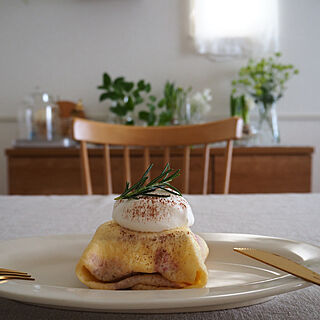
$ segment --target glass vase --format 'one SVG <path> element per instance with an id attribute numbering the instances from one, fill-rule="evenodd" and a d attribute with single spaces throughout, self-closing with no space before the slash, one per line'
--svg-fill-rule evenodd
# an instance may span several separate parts
<path id="1" fill-rule="evenodd" d="M 258 113 L 257 136 L 257 143 L 260 145 L 275 145 L 280 143 L 280 137 L 278 125 L 278 120 L 276 108 L 276 103 L 266 104 L 260 103 L 258 106 Z"/>
<path id="2" fill-rule="evenodd" d="M 188 97 L 187 93 L 181 90 L 177 92 L 176 101 L 175 107 L 173 111 L 172 124 L 173 125 L 183 125 L 190 124 L 191 122 L 191 113 L 189 97 Z"/>
<path id="3" fill-rule="evenodd" d="M 135 123 L 135 120 L 133 112 L 129 112 L 124 116 L 120 116 L 114 113 L 109 110 L 106 121 L 107 123 L 120 124 L 127 125 L 131 125 Z"/>

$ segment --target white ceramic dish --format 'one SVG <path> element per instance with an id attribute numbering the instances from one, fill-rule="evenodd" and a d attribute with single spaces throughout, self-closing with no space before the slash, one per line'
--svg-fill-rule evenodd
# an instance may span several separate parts
<path id="1" fill-rule="evenodd" d="M 198 289 L 147 291 L 105 291 L 88 289 L 75 277 L 74 270 L 77 262 L 83 250 L 87 245 L 92 236 L 86 235 L 69 235 L 19 239 L 0 242 L 0 267 L 10 268 L 29 272 L 36 278 L 36 282 L 18 281 L 9 281 L 0 285 L 0 296 L 24 302 L 52 307 L 106 312 L 180 312 L 224 309 L 250 305 L 266 301 L 277 295 L 312 285 L 302 280 L 232 251 L 233 247 L 252 247 L 274 252 L 290 258 L 311 268 L 315 271 L 320 271 L 320 248 L 312 245 L 283 239 L 253 235 L 235 234 L 202 234 L 210 249 L 210 254 L 207 260 L 207 265 L 209 272 L 209 280 L 206 288 Z"/>

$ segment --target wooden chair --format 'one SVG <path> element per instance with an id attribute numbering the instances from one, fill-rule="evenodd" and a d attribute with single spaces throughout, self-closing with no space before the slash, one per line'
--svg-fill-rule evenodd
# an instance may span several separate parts
<path id="1" fill-rule="evenodd" d="M 131 182 L 130 155 L 130 151 L 129 146 L 139 146 L 144 147 L 144 165 L 146 169 L 150 163 L 150 147 L 164 147 L 164 159 L 167 164 L 170 160 L 170 147 L 177 146 L 184 146 L 183 169 L 184 178 L 183 185 L 183 192 L 188 194 L 189 190 L 190 164 L 190 145 L 204 145 L 203 164 L 203 186 L 202 190 L 203 194 L 207 194 L 207 190 L 210 152 L 209 143 L 227 141 L 225 152 L 225 167 L 223 193 L 227 194 L 229 190 L 229 185 L 233 145 L 233 140 L 241 137 L 242 129 L 242 119 L 235 117 L 224 120 L 201 124 L 191 125 L 160 127 L 150 127 L 130 126 L 110 124 L 75 118 L 73 124 L 73 135 L 74 139 L 81 142 L 80 151 L 85 194 L 92 194 L 92 188 L 87 147 L 87 143 L 104 144 L 105 184 L 105 194 L 112 194 L 112 182 L 110 152 L 110 145 L 119 145 L 124 146 L 124 156 L 125 176 L 127 181 Z"/>

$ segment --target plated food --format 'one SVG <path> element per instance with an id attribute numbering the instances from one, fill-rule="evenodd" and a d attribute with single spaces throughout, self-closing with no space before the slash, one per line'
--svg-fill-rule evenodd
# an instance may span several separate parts
<path id="1" fill-rule="evenodd" d="M 174 171 L 167 165 L 159 176 L 146 183 L 152 164 L 138 182 L 130 187 L 128 183 L 124 192 L 117 198 L 113 208 L 113 220 L 100 225 L 91 241 L 83 253 L 76 268 L 76 274 L 80 281 L 90 288 L 115 290 L 120 289 L 134 289 L 138 290 L 155 289 L 175 289 L 204 287 L 207 283 L 208 275 L 205 263 L 209 250 L 204 240 L 192 232 L 189 227 L 194 223 L 194 217 L 190 206 L 178 190 L 169 183 L 179 175 L 179 170 Z"/>

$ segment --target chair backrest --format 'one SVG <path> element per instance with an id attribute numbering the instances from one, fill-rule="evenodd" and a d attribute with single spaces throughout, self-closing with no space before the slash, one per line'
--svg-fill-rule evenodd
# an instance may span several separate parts
<path id="1" fill-rule="evenodd" d="M 236 117 L 232 117 L 224 120 L 202 124 L 161 127 L 149 127 L 131 126 L 111 124 L 75 118 L 73 124 L 73 136 L 75 140 L 80 141 L 80 147 L 84 193 L 88 194 L 92 194 L 92 189 L 88 155 L 86 142 L 104 145 L 105 184 L 105 194 L 112 194 L 112 182 L 110 152 L 110 145 L 119 145 L 124 146 L 124 156 L 125 176 L 127 181 L 131 183 L 130 154 L 129 146 L 139 146 L 144 147 L 144 165 L 146 169 L 150 163 L 150 147 L 164 147 L 164 159 L 167 164 L 170 160 L 170 147 L 177 146 L 184 146 L 183 169 L 184 178 L 183 185 L 183 192 L 188 194 L 189 190 L 190 164 L 190 145 L 204 145 L 203 164 L 203 184 L 202 193 L 207 194 L 210 149 L 209 144 L 215 142 L 226 141 L 224 182 L 223 193 L 227 194 L 229 190 L 229 186 L 233 144 L 233 140 L 241 137 L 242 129 L 242 119 Z"/>

